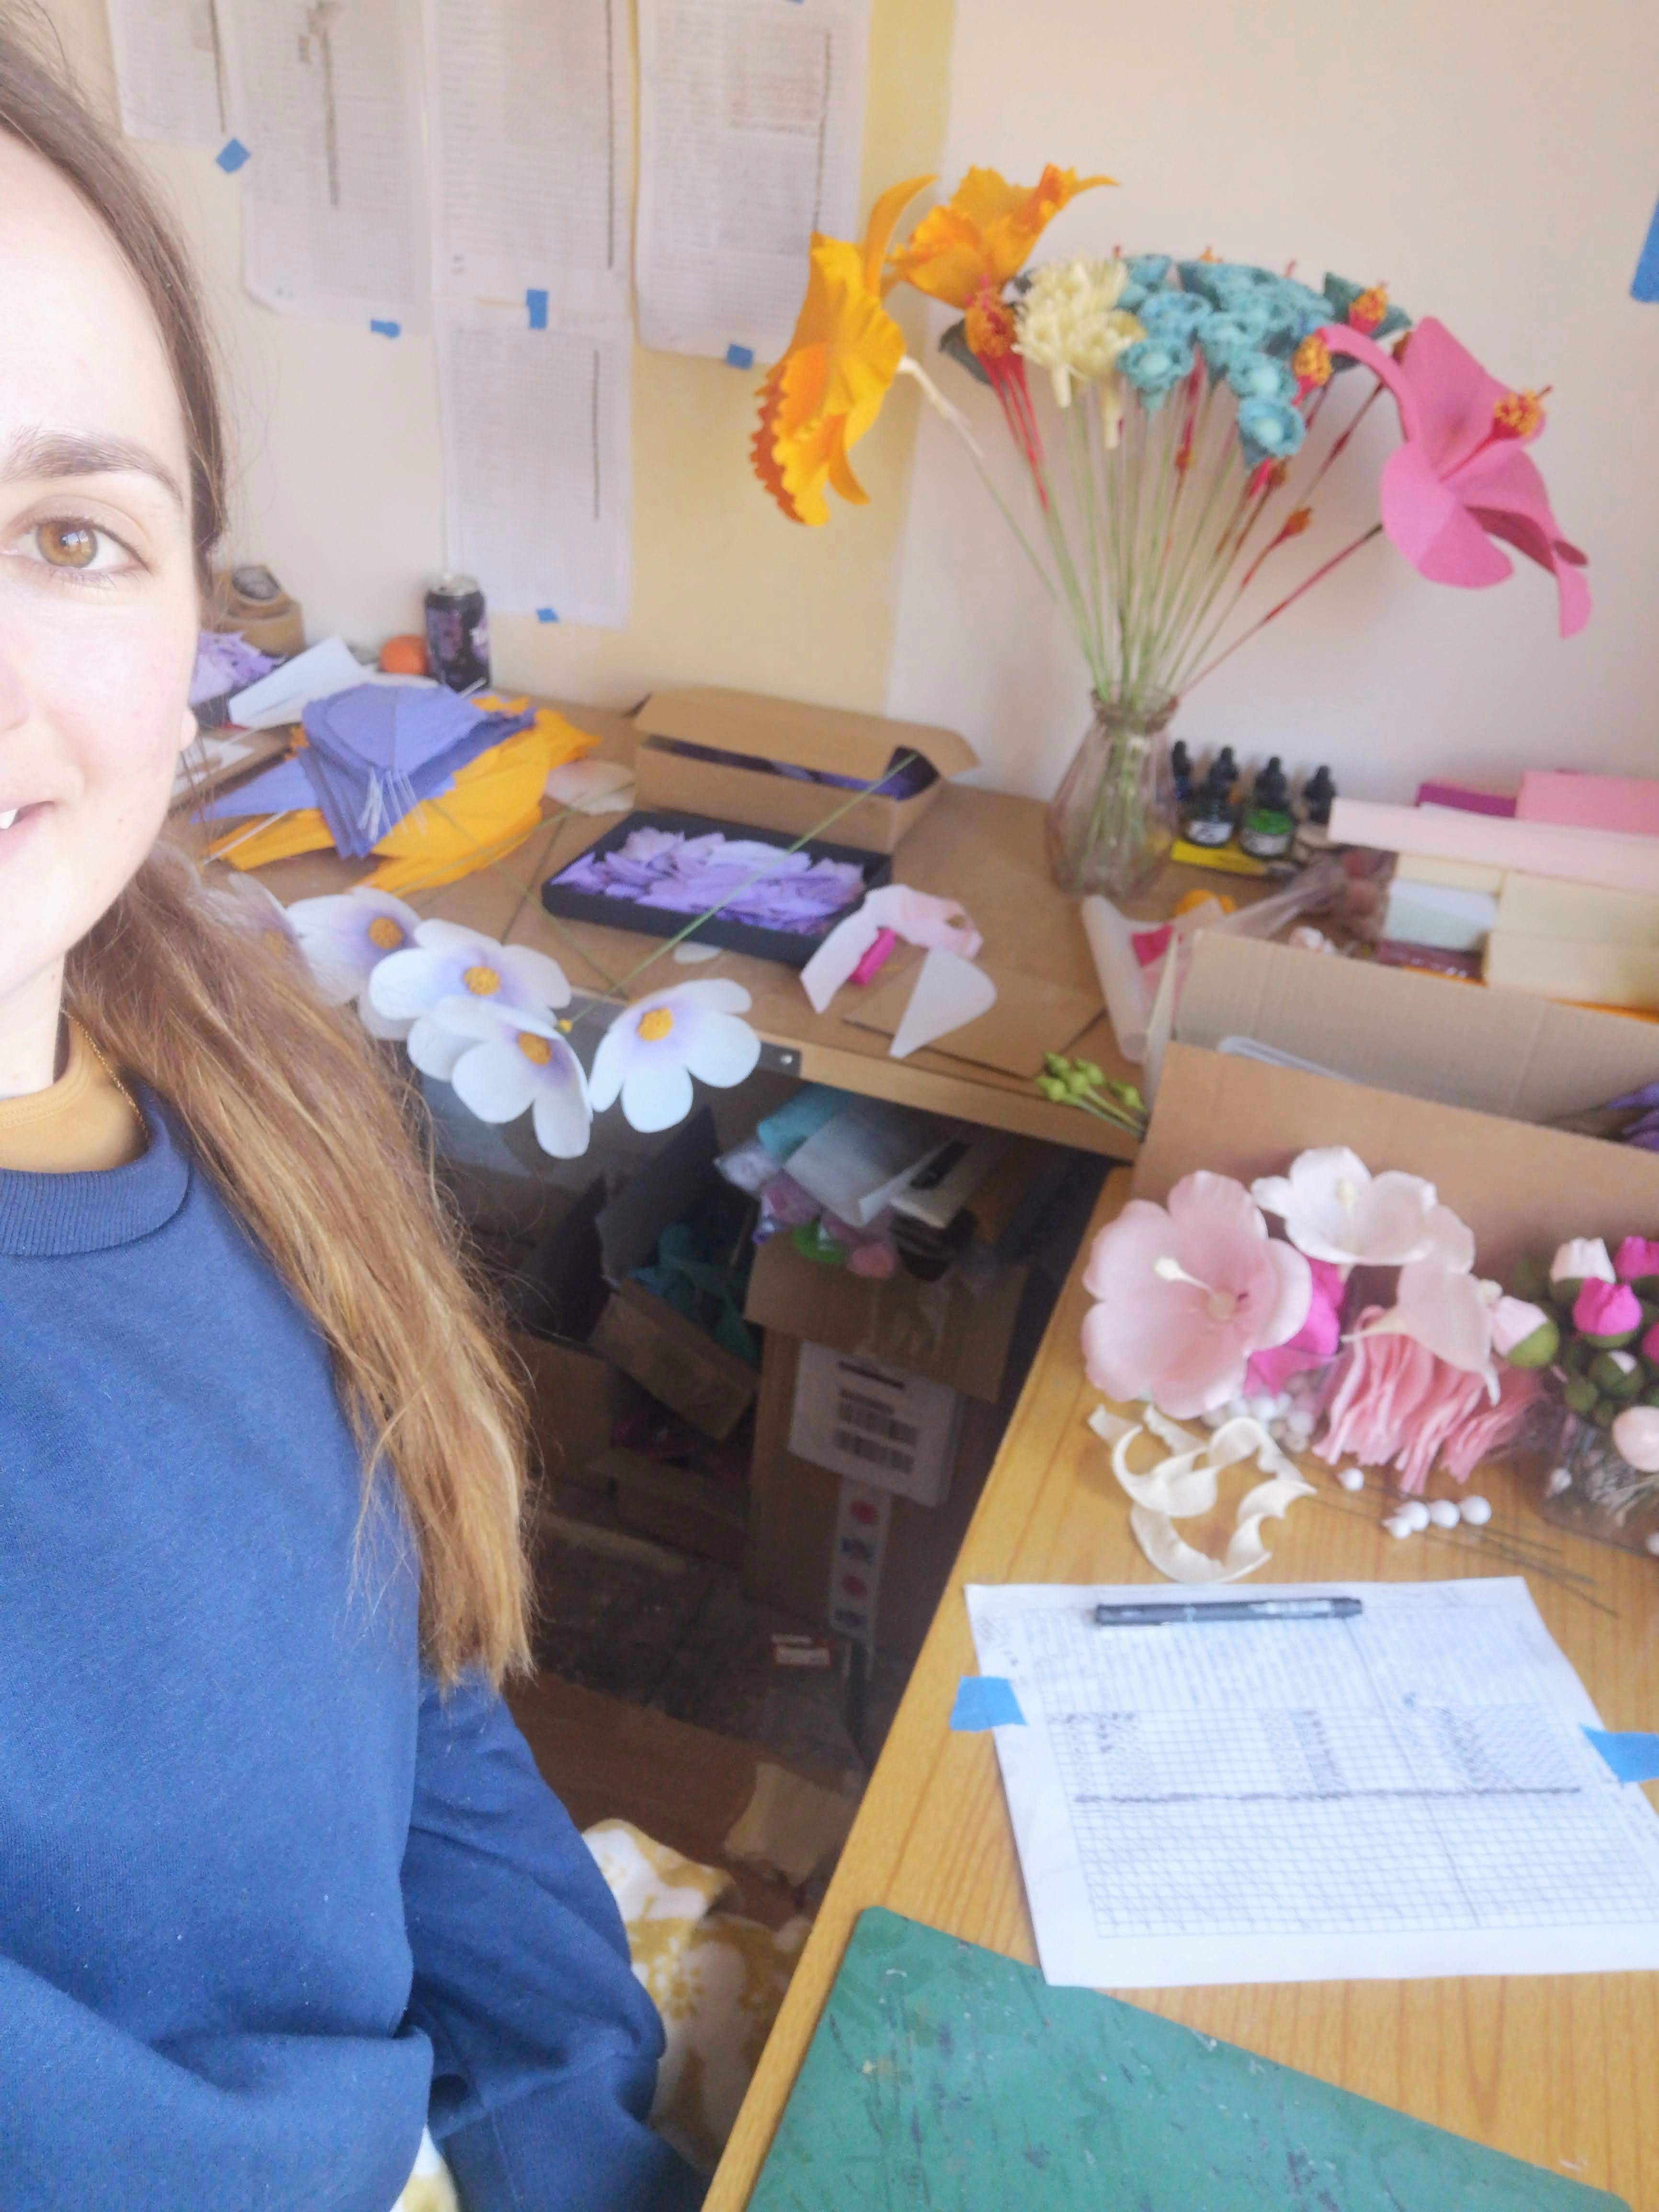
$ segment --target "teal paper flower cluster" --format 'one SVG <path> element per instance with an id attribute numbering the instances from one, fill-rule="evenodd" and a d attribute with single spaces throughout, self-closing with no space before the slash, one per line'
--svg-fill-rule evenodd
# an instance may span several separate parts
<path id="1" fill-rule="evenodd" d="M 1302 349 L 1324 325 L 1351 323 L 1380 343 L 1410 326 L 1409 319 L 1379 288 L 1365 288 L 1330 274 L 1319 292 L 1288 276 L 1249 264 L 1143 254 L 1127 258 L 1128 281 L 1118 304 L 1136 316 L 1148 335 L 1122 352 L 1118 366 L 1148 413 L 1156 413 L 1202 357 L 1212 386 L 1224 380 L 1238 401 L 1237 426 L 1244 457 L 1249 466 L 1290 458 L 1301 446 L 1307 428 L 1303 406 L 1310 391 L 1352 363 L 1343 357 L 1310 360 Z"/>

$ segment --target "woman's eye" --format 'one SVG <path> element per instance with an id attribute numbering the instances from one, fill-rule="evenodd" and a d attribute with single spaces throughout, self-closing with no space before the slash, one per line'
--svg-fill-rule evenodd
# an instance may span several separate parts
<path id="1" fill-rule="evenodd" d="M 40 556 L 49 566 L 74 570 L 106 569 L 122 564 L 125 550 L 112 535 L 82 520 L 60 520 L 38 524 L 30 534 Z"/>

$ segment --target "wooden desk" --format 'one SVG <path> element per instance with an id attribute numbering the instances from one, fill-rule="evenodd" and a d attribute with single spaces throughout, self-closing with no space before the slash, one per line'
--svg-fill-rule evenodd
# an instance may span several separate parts
<path id="1" fill-rule="evenodd" d="M 1129 1534 L 1127 1502 L 1085 1419 L 1094 1401 L 1076 1349 L 1085 1297 L 1075 1279 L 1057 1308 L 842 1860 L 707 2200 L 706 2212 L 742 2212 L 859 1911 L 877 1904 L 1024 1961 L 1036 1957 L 992 1737 L 951 1733 L 946 1723 L 959 1677 L 978 1671 L 960 1586 L 965 1582 L 1158 1582 Z M 1659 1973 L 1626 1975 L 1270 1985 L 1127 1993 L 1132 2002 L 1547 2168 L 1620 2193 L 1638 2212 L 1659 2209 Z M 1659 1570 L 1646 1558 L 1561 1536 L 1567 1564 L 1590 1573 L 1612 1619 L 1542 1580 L 1531 1585 L 1544 1619 L 1613 1729 L 1658 1724 Z M 1279 1579 L 1414 1579 L 1479 1572 L 1479 1553 L 1425 1536 L 1400 1544 L 1327 1483 L 1320 1498 L 1303 1501 L 1270 1532 Z M 1511 1523 L 1535 1536 L 1555 1536 L 1506 1483 L 1482 1477 L 1498 1532 Z M 1112 1215 L 1128 1192 L 1127 1175 L 1110 1178 L 1094 1225 Z"/>
<path id="2" fill-rule="evenodd" d="M 1029 1082 L 928 1049 L 900 1061 L 888 1057 L 888 1038 L 845 1020 L 837 1006 L 815 1015 L 792 969 L 726 951 L 717 960 L 688 969 L 659 961 L 647 981 L 720 975 L 739 981 L 752 994 L 752 1024 L 767 1042 L 798 1054 L 802 1079 L 1115 1158 L 1133 1158 L 1135 1142 L 1087 1113 L 1048 1103 Z M 949 786 L 894 855 L 894 880 L 963 901 L 985 938 L 985 957 L 997 965 L 1098 995 L 1098 985 L 1074 902 L 1050 882 L 1042 847 L 1043 807 L 1036 801 Z M 540 884 L 616 824 L 617 817 L 562 815 L 505 860 L 439 890 L 409 896 L 416 908 L 548 953 L 559 961 L 576 989 L 604 993 L 649 957 L 653 941 L 633 933 L 550 919 L 539 905 Z M 282 902 L 342 890 L 371 872 L 374 862 L 349 863 L 330 852 L 274 863 L 258 872 Z M 1080 1039 L 1056 1046 L 1097 1062 L 1111 1078 L 1134 1081 L 1139 1072 L 1123 1060 L 1103 1012 Z M 633 725 L 620 714 L 573 705 L 565 710 L 577 726 L 602 737 L 602 757 L 632 759 Z M 1165 905 L 1191 884 L 1214 881 L 1187 868 L 1169 869 Z"/>

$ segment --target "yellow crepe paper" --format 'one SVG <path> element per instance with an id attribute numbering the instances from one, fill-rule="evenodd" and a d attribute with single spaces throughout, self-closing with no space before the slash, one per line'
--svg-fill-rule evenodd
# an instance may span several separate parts
<path id="1" fill-rule="evenodd" d="M 903 333 L 883 307 L 884 267 L 892 232 L 905 204 L 931 179 L 921 177 L 892 187 L 875 204 L 863 246 L 813 234 L 806 295 L 790 346 L 763 385 L 760 426 L 751 446 L 756 472 L 789 519 L 817 526 L 828 520 L 826 483 L 852 503 L 867 503 L 867 496 L 848 466 L 848 452 L 874 422 L 905 354 Z"/>
<path id="2" fill-rule="evenodd" d="M 414 809 L 372 848 L 382 861 L 367 882 L 390 891 L 433 888 L 455 880 L 508 853 L 539 826 L 545 779 L 554 769 L 593 750 L 599 740 L 578 730 L 553 709 L 540 709 L 532 726 L 488 750 L 458 773 L 451 791 Z M 332 842 L 320 811 L 305 808 L 287 813 L 252 834 L 239 827 L 216 842 L 210 853 L 240 869 L 253 869 L 279 859 L 330 848 Z"/>
<path id="3" fill-rule="evenodd" d="M 1048 223 L 1081 191 L 1115 181 L 1103 175 L 1079 179 L 1074 171 L 1048 164 L 1035 187 L 1010 184 L 994 169 L 970 168 L 950 201 L 931 211 L 892 257 L 893 276 L 943 302 L 966 310 L 987 282 L 996 293 L 1023 267 Z"/>

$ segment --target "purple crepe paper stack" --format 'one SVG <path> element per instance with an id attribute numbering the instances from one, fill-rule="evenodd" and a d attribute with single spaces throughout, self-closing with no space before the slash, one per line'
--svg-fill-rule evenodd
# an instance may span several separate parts
<path id="1" fill-rule="evenodd" d="M 678 915 L 696 915 L 720 907 L 724 916 L 762 927 L 797 934 L 815 934 L 862 899 L 866 887 L 863 872 L 856 864 L 810 857 L 805 851 L 790 852 L 759 841 L 727 837 L 716 831 L 696 836 L 646 827 L 635 830 L 615 852 L 585 854 L 558 877 L 559 885 Z"/>
<path id="2" fill-rule="evenodd" d="M 533 722 L 534 714 L 492 713 L 443 688 L 366 683 L 307 705 L 302 718 L 308 742 L 300 751 L 205 810 L 209 815 L 276 811 L 314 805 L 321 811 L 337 848 L 345 858 L 362 858 L 419 803 L 448 791 L 459 769 Z"/>

